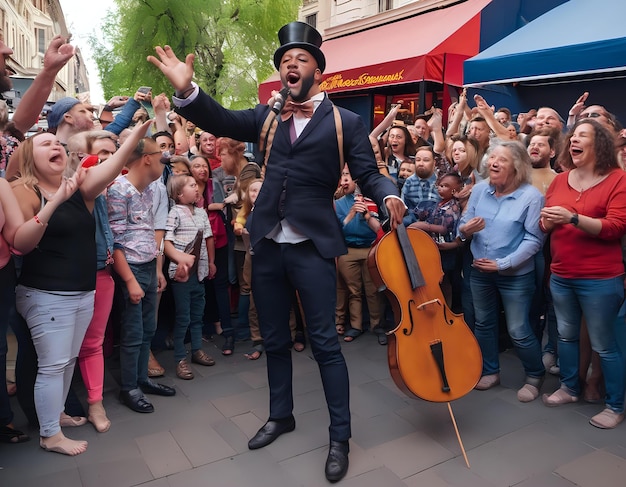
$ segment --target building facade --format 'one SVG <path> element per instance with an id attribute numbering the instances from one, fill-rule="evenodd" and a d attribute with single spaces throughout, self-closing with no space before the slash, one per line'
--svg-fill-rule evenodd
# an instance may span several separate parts
<path id="1" fill-rule="evenodd" d="M 565 0 L 304 0 L 298 19 L 315 26 L 322 35 L 324 41 L 321 48 L 326 57 L 326 69 L 321 87 L 335 103 L 359 114 L 370 128 L 375 127 L 385 116 L 392 104 L 401 103 L 401 118 L 408 123 L 435 106 L 443 109 L 444 121 L 447 117 L 447 109 L 458 97 L 463 85 L 463 65 L 465 61 Z M 259 96 L 260 101 L 268 100 L 272 90 L 281 89 L 279 77 L 277 73 L 260 85 Z M 489 100 L 496 99 L 490 93 Z"/>
<path id="2" fill-rule="evenodd" d="M 15 109 L 21 98 L 43 66 L 44 55 L 51 40 L 58 34 L 69 36 L 59 0 L 1 0 L 0 5 L 0 30 L 4 43 L 13 49 L 14 53 L 8 61 L 7 66 L 12 72 L 14 90 L 3 95 Z M 48 101 L 53 102 L 61 98 L 89 91 L 87 73 L 79 48 L 74 57 L 59 73 Z"/>

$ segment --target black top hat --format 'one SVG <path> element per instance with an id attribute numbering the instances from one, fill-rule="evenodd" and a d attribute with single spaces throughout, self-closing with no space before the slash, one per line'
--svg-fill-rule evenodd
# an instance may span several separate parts
<path id="1" fill-rule="evenodd" d="M 300 22 L 292 22 L 283 26 L 278 32 L 278 36 L 281 46 L 275 51 L 274 58 L 275 69 L 279 69 L 280 62 L 283 55 L 286 51 L 295 48 L 300 48 L 309 52 L 316 60 L 319 68 L 322 73 L 325 69 L 326 62 L 324 55 L 320 49 L 322 42 L 322 36 L 317 30 L 308 24 Z"/>

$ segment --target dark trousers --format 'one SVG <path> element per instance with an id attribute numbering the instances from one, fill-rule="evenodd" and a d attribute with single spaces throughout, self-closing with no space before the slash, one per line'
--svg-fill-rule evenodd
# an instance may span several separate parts
<path id="1" fill-rule="evenodd" d="M 157 284 L 156 261 L 140 264 L 128 264 L 145 295 L 138 304 L 131 303 L 126 285 L 122 287 L 125 302 L 122 314 L 120 345 L 121 391 L 129 391 L 138 387 L 139 383 L 148 381 L 147 368 L 151 342 L 156 329 L 156 318 Z"/>
<path id="2" fill-rule="evenodd" d="M 334 320 L 336 297 L 336 269 L 334 259 L 325 259 L 320 256 L 312 242 L 308 241 L 298 244 L 278 244 L 272 240 L 263 239 L 255 246 L 252 258 L 252 289 L 257 307 L 261 332 L 265 341 L 270 399 L 270 419 L 282 419 L 292 414 L 293 404 L 291 341 L 289 317 L 294 291 L 298 292 L 304 312 L 311 348 L 319 367 L 330 417 L 330 440 L 343 441 L 350 439 L 349 382 L 347 368 L 337 337 Z"/>

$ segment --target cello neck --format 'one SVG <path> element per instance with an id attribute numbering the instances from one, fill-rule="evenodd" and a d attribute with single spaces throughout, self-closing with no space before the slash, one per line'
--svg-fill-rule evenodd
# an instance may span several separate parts
<path id="1" fill-rule="evenodd" d="M 398 240 L 400 245 L 410 281 L 412 289 L 413 290 L 419 287 L 423 287 L 426 283 L 410 241 L 408 237 L 406 228 L 403 224 L 399 224 L 396 229 Z"/>

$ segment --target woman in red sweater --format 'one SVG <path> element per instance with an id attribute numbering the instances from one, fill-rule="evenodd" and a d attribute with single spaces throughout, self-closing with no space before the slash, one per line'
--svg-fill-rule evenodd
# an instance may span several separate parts
<path id="1" fill-rule="evenodd" d="M 625 367 L 624 358 L 618 344 L 618 334 L 623 334 L 625 323 L 616 319 L 624 294 L 624 270 L 620 240 L 626 232 L 626 173 L 619 168 L 615 152 L 613 136 L 594 119 L 583 119 L 575 124 L 569 136 L 561 158 L 563 167 L 569 170 L 557 176 L 546 193 L 546 203 L 541 215 L 540 225 L 544 231 L 552 233 L 551 244 L 552 259 L 550 284 L 558 325 L 561 387 L 551 395 L 543 395 L 544 403 L 549 406 L 577 402 L 582 391 L 578 372 L 580 324 L 583 314 L 586 318 L 592 348 L 599 353 L 606 384 L 605 409 L 590 419 L 591 424 L 600 428 L 614 428 L 624 419 Z"/>

